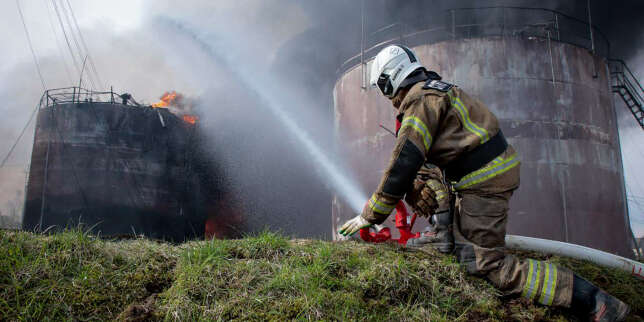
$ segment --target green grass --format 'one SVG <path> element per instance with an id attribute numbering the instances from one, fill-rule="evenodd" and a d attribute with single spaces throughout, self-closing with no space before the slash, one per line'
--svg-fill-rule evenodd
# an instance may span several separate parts
<path id="1" fill-rule="evenodd" d="M 238 240 L 195 241 L 174 245 L 142 239 L 118 241 L 101 240 L 77 230 L 51 235 L 38 235 L 24 232 L 0 231 L 0 320 L 166 320 L 170 321 L 225 320 L 364 320 L 369 321 L 440 320 L 566 320 L 571 318 L 564 310 L 547 308 L 526 303 L 521 300 L 503 300 L 498 298 L 498 292 L 483 280 L 467 276 L 452 257 L 431 252 L 411 251 L 391 245 L 371 245 L 355 242 L 336 243 L 310 240 L 292 240 L 280 235 L 268 232 Z M 571 268 L 620 297 L 629 301 L 636 314 L 642 315 L 644 308 L 644 283 L 622 273 L 597 267 L 588 263 L 561 258 L 530 254 Z"/>
<path id="2" fill-rule="evenodd" d="M 71 320 L 76 318 L 102 320 L 116 317 L 128 304 L 145 299 L 151 292 L 162 291 L 173 280 L 172 271 L 178 257 L 174 253 L 171 246 L 144 240 L 125 241 L 116 243 L 93 238 L 79 231 L 75 231 L 45 236 L 22 232 L 0 231 L 0 316 L 10 320 Z"/>

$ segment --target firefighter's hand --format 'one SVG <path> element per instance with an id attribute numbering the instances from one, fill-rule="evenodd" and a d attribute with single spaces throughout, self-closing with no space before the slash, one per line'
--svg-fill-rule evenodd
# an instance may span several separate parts
<path id="1" fill-rule="evenodd" d="M 370 223 L 360 215 L 359 215 L 347 221 L 339 230 L 339 234 L 346 236 L 350 236 L 354 234 L 360 230 L 360 229 L 365 228 L 372 226 L 372 224 Z"/>
<path id="2" fill-rule="evenodd" d="M 414 181 L 413 184 L 412 189 L 408 192 L 406 193 L 405 200 L 408 204 L 414 207 L 418 201 L 422 198 L 421 195 L 422 192 L 425 187 L 425 184 L 426 180 L 423 180 L 417 177 Z"/>
<path id="3" fill-rule="evenodd" d="M 430 181 L 424 181 L 416 180 L 412 189 L 406 196 L 405 201 L 414 208 L 415 213 L 423 217 L 430 217 L 438 207 L 438 203 L 436 199 L 435 192 L 427 183 Z"/>

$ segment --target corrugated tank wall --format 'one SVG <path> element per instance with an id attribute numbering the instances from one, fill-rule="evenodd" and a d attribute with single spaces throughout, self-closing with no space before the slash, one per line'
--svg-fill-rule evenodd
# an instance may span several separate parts
<path id="1" fill-rule="evenodd" d="M 487 104 L 500 120 L 505 135 L 522 157 L 521 186 L 512 199 L 507 233 L 571 242 L 627 256 L 632 256 L 626 211 L 622 167 L 616 120 L 605 60 L 580 47 L 540 38 L 514 37 L 488 37 L 447 41 L 413 47 L 422 64 L 442 75 L 445 81 L 454 83 Z M 378 127 L 380 123 L 393 127 L 394 113 L 390 103 L 375 90 L 362 89 L 362 69 L 359 65 L 341 75 L 334 88 L 337 139 L 366 191 L 375 189 L 393 148 L 393 137 Z M 352 215 L 344 205 L 334 201 L 333 214 L 334 227 Z"/>
<path id="2" fill-rule="evenodd" d="M 39 109 L 31 162 L 23 222 L 23 229 L 46 229 L 51 226 L 58 228 L 75 227 L 80 221 L 87 227 L 95 225 L 95 232 L 99 231 L 103 235 L 116 235 L 143 234 L 147 236 L 181 241 L 188 237 L 203 235 L 205 215 L 202 192 L 198 188 L 198 179 L 192 168 L 194 126 L 187 124 L 166 110 L 106 103 L 75 103 L 43 107 Z"/>

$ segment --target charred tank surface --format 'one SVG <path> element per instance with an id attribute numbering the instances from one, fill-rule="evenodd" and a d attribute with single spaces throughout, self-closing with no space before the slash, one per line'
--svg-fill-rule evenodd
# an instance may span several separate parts
<path id="1" fill-rule="evenodd" d="M 65 101 L 48 91 L 46 101 L 38 112 L 23 222 L 23 229 L 38 229 L 74 227 L 80 222 L 103 235 L 141 234 L 152 237 L 180 241 L 204 234 L 204 224 L 208 211 L 214 207 L 216 188 L 204 186 L 204 179 L 214 176 L 212 165 L 200 160 L 201 151 L 195 125 L 186 122 L 165 109 L 131 104 L 131 97 L 112 94 L 106 102 L 96 102 L 94 93 L 82 100 L 73 88 L 72 100 Z"/>
<path id="2" fill-rule="evenodd" d="M 387 44 L 403 42 L 413 49 L 423 64 L 441 74 L 445 81 L 456 84 L 486 104 L 499 118 L 503 132 L 521 156 L 521 185 L 511 201 L 507 233 L 571 242 L 631 257 L 629 224 L 627 220 L 622 165 L 616 118 L 609 83 L 609 74 L 605 58 L 572 41 L 565 41 L 565 29 L 554 29 L 555 19 L 549 22 L 550 29 L 533 30 L 525 34 L 514 32 L 509 28 L 520 29 L 520 25 L 509 25 L 503 30 L 499 24 L 493 29 L 463 21 L 462 27 L 455 18 L 451 24 L 444 28 L 413 32 L 407 37 L 398 37 L 369 48 L 362 61 L 358 58 L 353 66 L 344 65 L 334 90 L 336 123 L 339 141 L 366 190 L 374 190 L 390 156 L 395 138 L 379 128 L 379 124 L 394 126 L 394 113 L 390 102 L 377 91 L 366 89 L 364 79 L 368 72 L 370 58 Z M 349 209 L 335 199 L 333 210 L 334 228 L 353 215 Z M 475 28 L 465 36 L 462 28 Z M 529 16 L 524 10 L 521 17 Z"/>

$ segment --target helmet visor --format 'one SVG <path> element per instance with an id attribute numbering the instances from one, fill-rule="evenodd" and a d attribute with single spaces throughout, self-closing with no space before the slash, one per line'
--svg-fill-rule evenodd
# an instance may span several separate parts
<path id="1" fill-rule="evenodd" d="M 379 88 L 384 95 L 390 97 L 393 91 L 393 87 L 391 83 L 389 75 L 387 75 L 383 73 L 379 77 L 377 83 L 378 88 Z"/>

